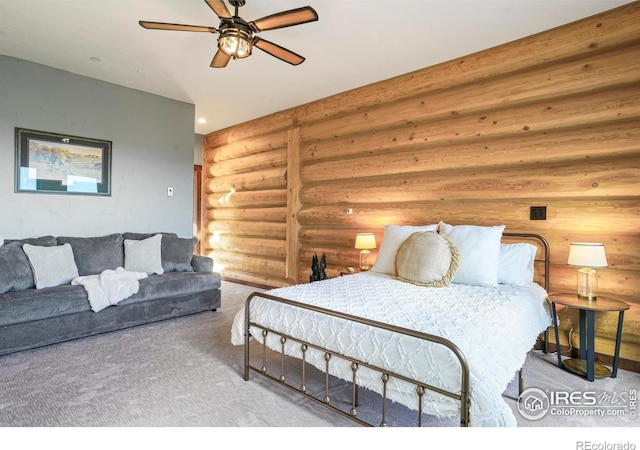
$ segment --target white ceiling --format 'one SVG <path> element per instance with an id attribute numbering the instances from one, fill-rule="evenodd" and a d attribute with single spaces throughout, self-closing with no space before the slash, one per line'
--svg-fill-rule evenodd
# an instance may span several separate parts
<path id="1" fill-rule="evenodd" d="M 318 12 L 319 21 L 282 29 L 265 31 L 257 35 L 307 57 L 300 66 L 291 66 L 257 49 L 248 59 L 232 61 L 223 70 L 208 67 L 216 50 L 216 35 L 207 33 L 147 30 L 138 25 L 139 20 L 219 27 L 219 20 L 203 0 L 0 0 L 0 54 L 16 57 L 75 73 L 194 104 L 196 118 L 205 117 L 207 124 L 193 123 L 196 134 L 205 134 L 275 112 L 472 53 L 605 11 L 630 2 L 610 0 L 507 0 L 503 1 L 461 0 L 248 0 L 238 15 L 248 21 L 281 11 L 310 5 Z"/>

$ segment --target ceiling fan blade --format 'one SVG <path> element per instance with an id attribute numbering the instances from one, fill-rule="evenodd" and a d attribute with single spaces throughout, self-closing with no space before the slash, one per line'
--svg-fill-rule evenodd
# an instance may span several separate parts
<path id="1" fill-rule="evenodd" d="M 204 0 L 207 4 L 214 12 L 220 19 L 231 19 L 232 16 L 224 2 L 224 0 Z"/>
<path id="2" fill-rule="evenodd" d="M 254 37 L 252 44 L 256 47 L 277 58 L 290 64 L 294 65 L 298 65 L 305 61 L 304 57 L 282 47 L 269 41 L 262 39 L 258 37 Z"/>
<path id="3" fill-rule="evenodd" d="M 203 32 L 217 33 L 219 31 L 216 29 L 211 27 L 191 25 L 187 25 L 157 22 L 139 21 L 139 23 L 143 28 L 161 30 L 180 31 Z"/>
<path id="4" fill-rule="evenodd" d="M 249 23 L 249 26 L 256 32 L 263 31 L 297 25 L 318 20 L 318 16 L 315 10 L 309 6 L 299 8 L 281 12 L 258 19 Z"/>
<path id="5" fill-rule="evenodd" d="M 218 49 L 210 65 L 210 67 L 215 68 L 222 68 L 226 67 L 231 57 L 222 51 L 223 50 Z"/>

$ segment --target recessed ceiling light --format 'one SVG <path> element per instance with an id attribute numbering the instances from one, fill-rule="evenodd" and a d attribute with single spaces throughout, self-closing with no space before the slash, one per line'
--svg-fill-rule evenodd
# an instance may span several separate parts
<path id="1" fill-rule="evenodd" d="M 203 117 L 200 118 L 196 121 L 200 124 L 204 124 L 206 123 L 206 119 Z"/>

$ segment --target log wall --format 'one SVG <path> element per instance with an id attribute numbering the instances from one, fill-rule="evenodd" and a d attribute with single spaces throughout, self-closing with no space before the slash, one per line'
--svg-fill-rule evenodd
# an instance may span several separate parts
<path id="1" fill-rule="evenodd" d="M 312 254 L 327 254 L 328 276 L 335 276 L 340 269 L 358 264 L 358 251 L 354 247 L 356 232 L 374 231 L 379 245 L 384 224 L 428 224 L 443 220 L 451 224 L 506 225 L 506 231 L 540 233 L 551 243 L 551 291 L 575 291 L 576 268 L 566 266 L 570 241 L 604 242 L 610 267 L 600 270 L 600 291 L 633 304 L 626 316 L 625 334 L 640 334 L 640 153 L 640 1 L 621 8 L 487 50 L 281 112 L 205 136 L 203 181 L 205 193 L 204 253 L 212 255 L 226 279 L 271 287 L 308 281 Z M 543 221 L 529 219 L 530 206 L 547 206 L 547 219 Z M 640 351 L 635 347 L 625 350 L 623 357 L 640 362 Z"/>

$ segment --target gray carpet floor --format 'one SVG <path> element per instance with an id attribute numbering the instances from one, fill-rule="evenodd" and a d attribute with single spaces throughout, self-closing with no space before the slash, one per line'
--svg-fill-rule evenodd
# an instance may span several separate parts
<path id="1" fill-rule="evenodd" d="M 311 427 L 358 428 L 357 424 L 253 373 L 247 383 L 242 378 L 243 348 L 230 344 L 230 330 L 233 317 L 248 295 L 257 289 L 239 284 L 223 282 L 222 306 L 219 310 L 166 321 L 0 357 L 0 425 L 8 433 L 12 429 L 111 427 L 132 428 L 232 428 L 238 430 L 247 427 L 281 429 Z M 517 411 L 517 383 L 515 379 L 504 394 L 518 421 L 518 428 L 561 427 L 597 427 L 620 438 L 627 435 L 621 431 L 639 426 L 640 421 L 629 407 L 629 394 L 640 387 L 640 374 L 620 370 L 617 378 L 600 379 L 592 383 L 556 367 L 556 355 L 533 351 L 525 363 L 525 388 L 534 387 L 547 392 L 591 392 L 608 411 L 611 405 L 623 405 L 624 415 L 604 417 L 589 416 L 579 412 L 560 416 L 549 414 L 539 420 L 528 420 Z M 407 427 L 415 424 L 415 413 L 395 404 L 389 408 L 399 419 L 389 419 L 392 426 Z M 343 396 L 347 405 L 350 390 L 346 383 L 335 381 L 331 398 Z M 433 420 L 424 424 L 448 427 L 457 425 L 455 421 Z M 372 397 L 361 397 L 361 403 L 376 402 L 376 394 L 364 393 Z"/>

